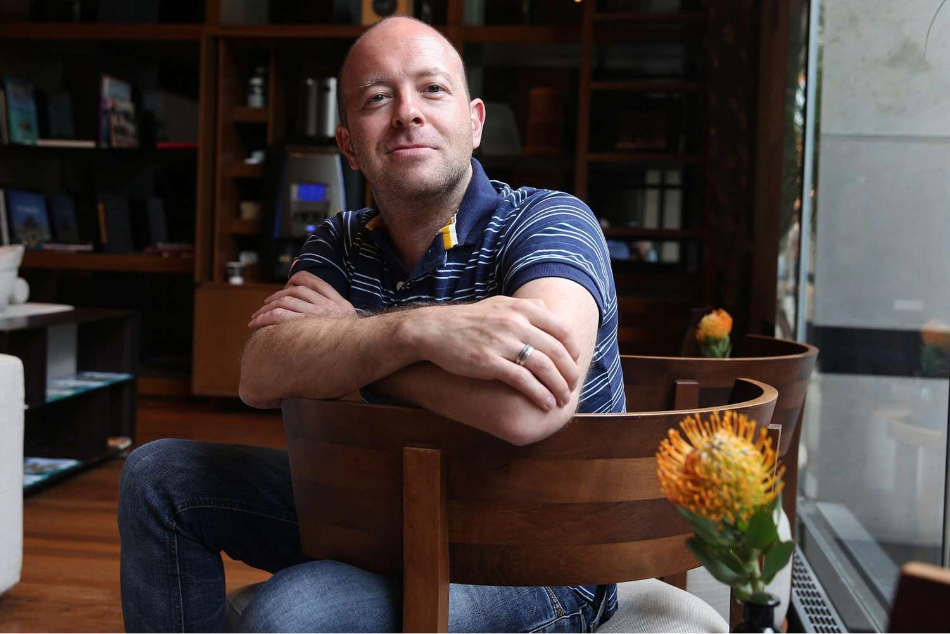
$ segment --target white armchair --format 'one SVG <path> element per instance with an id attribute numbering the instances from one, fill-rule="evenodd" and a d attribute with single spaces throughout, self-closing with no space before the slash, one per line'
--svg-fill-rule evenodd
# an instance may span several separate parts
<path id="1" fill-rule="evenodd" d="M 3 511 L 0 515 L 0 594 L 11 588 L 19 581 L 22 565 L 23 527 L 23 485 L 24 383 L 23 365 L 20 359 L 13 356 L 0 354 L 0 436 L 3 440 L 0 444 L 0 507 Z"/>

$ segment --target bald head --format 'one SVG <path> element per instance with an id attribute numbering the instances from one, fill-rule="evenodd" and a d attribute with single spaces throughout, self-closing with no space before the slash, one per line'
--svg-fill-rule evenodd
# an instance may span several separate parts
<path id="1" fill-rule="evenodd" d="M 347 125 L 347 106 L 349 97 L 358 86 L 351 74 L 350 70 L 353 65 L 353 60 L 379 46 L 386 46 L 388 42 L 398 41 L 414 37 L 428 37 L 436 39 L 445 48 L 445 58 L 460 78 L 467 98 L 471 99 L 464 63 L 454 46 L 437 30 L 415 18 L 406 16 L 392 16 L 379 21 L 362 34 L 350 48 L 341 65 L 338 78 L 337 103 L 340 123 Z"/>

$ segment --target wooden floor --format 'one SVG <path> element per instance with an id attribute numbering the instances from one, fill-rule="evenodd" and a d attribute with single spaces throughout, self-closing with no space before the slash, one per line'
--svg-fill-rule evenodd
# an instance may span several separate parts
<path id="1" fill-rule="evenodd" d="M 15 588 L 0 597 L 0 632 L 124 632 L 119 591 L 119 539 L 116 521 L 118 483 L 124 459 L 113 459 L 26 498 L 24 506 L 24 560 L 21 581 Z M 143 399 L 139 405 L 138 428 L 139 444 L 163 437 L 173 437 L 284 448 L 282 425 L 278 413 L 256 413 L 231 403 L 221 404 Z M 267 574 L 225 558 L 228 590 L 268 578 Z"/>

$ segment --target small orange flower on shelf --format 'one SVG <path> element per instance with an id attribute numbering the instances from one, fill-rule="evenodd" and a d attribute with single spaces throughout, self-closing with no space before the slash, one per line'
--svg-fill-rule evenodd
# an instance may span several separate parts
<path id="1" fill-rule="evenodd" d="M 792 541 L 782 542 L 777 531 L 784 472 L 770 439 L 762 428 L 756 437 L 757 423 L 747 417 L 727 411 L 724 415 L 714 412 L 705 418 L 695 414 L 681 421 L 678 429 L 671 429 L 657 451 L 658 476 L 663 494 L 675 505 L 693 530 L 695 536 L 687 541 L 687 546 L 705 568 L 718 580 L 732 587 L 740 601 L 752 604 L 766 605 L 775 599 L 766 593 L 766 586 L 791 558 L 795 545 Z"/>
<path id="2" fill-rule="evenodd" d="M 730 336 L 733 324 L 733 320 L 729 313 L 722 309 L 716 309 L 703 317 L 696 330 L 696 338 L 699 343 L 705 357 L 726 358 L 731 354 L 731 347 Z"/>

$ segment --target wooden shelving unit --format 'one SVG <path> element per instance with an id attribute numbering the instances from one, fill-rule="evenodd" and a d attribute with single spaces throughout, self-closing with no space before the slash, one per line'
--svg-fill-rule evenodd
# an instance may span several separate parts
<path id="1" fill-rule="evenodd" d="M 0 352 L 18 357 L 23 361 L 25 410 L 24 457 L 65 458 L 79 460 L 78 465 L 30 487 L 27 491 L 32 492 L 122 451 L 109 446 L 109 438 L 124 437 L 134 443 L 136 428 L 136 393 L 138 321 L 133 312 L 85 309 L 28 317 L 0 317 Z M 52 399 L 48 397 L 48 358 L 51 354 L 50 346 L 74 332 L 75 341 L 70 344 L 76 352 L 76 367 L 78 371 L 106 372 L 120 374 L 127 377 L 99 387 Z M 56 337 L 50 337 L 50 329 L 61 329 Z"/>
<path id="2" fill-rule="evenodd" d="M 0 40 L 31 41 L 91 41 L 95 42 L 110 41 L 116 42 L 199 41 L 205 36 L 205 26 L 200 24 L 104 24 L 10 23 L 0 24 Z"/>
<path id="3" fill-rule="evenodd" d="M 192 386 L 197 394 L 236 395 L 236 364 L 246 333 L 246 317 L 281 285 L 261 284 L 251 277 L 242 287 L 227 284 L 226 262 L 236 260 L 240 251 L 261 249 L 262 220 L 241 220 L 238 211 L 241 200 L 264 201 L 265 167 L 243 163 L 250 153 L 279 144 L 294 125 L 294 84 L 303 68 L 319 77 L 335 73 L 349 44 L 367 28 L 356 24 L 295 24 L 227 25 L 219 23 L 220 2 L 208 0 L 203 24 L 114 25 L 106 24 L 1 24 L 0 37 L 10 49 L 19 42 L 36 51 L 48 44 L 79 42 L 79 47 L 118 45 L 124 49 L 140 46 L 154 54 L 180 44 L 198 48 L 200 125 L 198 150 L 143 150 L 129 159 L 163 161 L 196 160 L 197 177 L 194 260 L 137 255 L 27 253 L 25 269 L 148 273 L 192 278 L 196 286 Z M 590 203 L 590 186 L 603 187 L 604 174 L 619 175 L 650 170 L 680 170 L 683 174 L 683 217 L 679 227 L 650 228 L 614 225 L 604 230 L 608 240 L 674 242 L 683 246 L 704 244 L 707 232 L 703 207 L 709 179 L 706 139 L 675 147 L 629 151 L 597 144 L 604 126 L 613 122 L 598 109 L 599 100 L 668 99 L 668 110 L 687 124 L 693 115 L 682 104 L 704 102 L 710 89 L 702 72 L 666 77 L 625 76 L 603 71 L 600 48 L 610 43 L 689 42 L 701 47 L 710 18 L 706 10 L 654 13 L 602 12 L 595 0 L 585 1 L 575 9 L 578 19 L 546 24 L 464 24 L 465 0 L 441 0 L 442 24 L 435 25 L 463 53 L 496 47 L 557 52 L 566 67 L 505 71 L 512 87 L 505 98 L 519 119 L 519 129 L 524 141 L 528 89 L 553 83 L 565 96 L 564 145 L 561 155 L 482 156 L 489 175 L 513 172 L 524 176 L 523 183 L 511 178 L 511 185 L 542 185 L 543 176 Z M 709 294 L 709 278 L 664 265 L 655 272 L 640 269 L 641 263 L 617 262 L 615 270 L 618 286 L 663 296 L 674 285 L 697 304 Z M 267 67 L 267 96 L 265 108 L 249 108 L 245 102 L 249 72 L 261 63 Z M 0 156 L 7 151 L 95 160 L 114 151 L 47 148 L 0 148 Z M 499 81 L 496 73 L 485 73 L 486 81 Z M 689 0 L 683 6 L 703 6 Z M 592 202 L 595 213 L 604 211 Z"/>
<path id="4" fill-rule="evenodd" d="M 194 268 L 194 259 L 181 257 L 163 257 L 158 255 L 138 254 L 121 255 L 117 254 L 41 252 L 26 252 L 21 267 L 29 269 L 37 269 L 97 271 L 146 273 L 154 273 L 192 276 Z"/>

